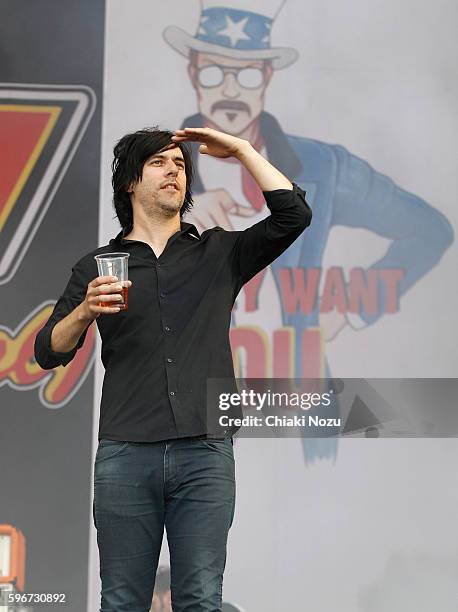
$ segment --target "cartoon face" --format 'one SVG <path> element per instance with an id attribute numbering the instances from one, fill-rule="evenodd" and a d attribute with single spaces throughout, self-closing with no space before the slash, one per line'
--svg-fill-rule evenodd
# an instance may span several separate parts
<path id="1" fill-rule="evenodd" d="M 233 135 L 240 135 L 258 117 L 264 106 L 264 94 L 273 72 L 270 62 L 262 60 L 240 60 L 203 52 L 194 52 L 191 56 L 191 60 L 187 70 L 196 91 L 200 113 L 217 129 Z"/>

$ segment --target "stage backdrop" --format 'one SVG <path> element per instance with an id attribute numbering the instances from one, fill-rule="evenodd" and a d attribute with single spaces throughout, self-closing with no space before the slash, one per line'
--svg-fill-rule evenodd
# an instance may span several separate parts
<path id="1" fill-rule="evenodd" d="M 237 135 L 251 125 L 254 144 L 305 190 L 314 214 L 312 225 L 280 261 L 240 293 L 233 319 L 232 340 L 243 375 L 252 376 L 331 374 L 342 377 L 456 377 L 457 291 L 455 281 L 457 251 L 453 229 L 457 225 L 456 118 L 456 3 L 451 0 L 383 2 L 313 0 L 263 1 L 215 1 L 179 0 L 170 6 L 146 0 L 112 1 L 107 6 L 104 123 L 100 241 L 104 243 L 119 230 L 108 203 L 111 195 L 109 167 L 113 143 L 126 132 L 155 124 L 168 128 L 208 124 Z M 230 537 L 224 596 L 247 612 L 298 610 L 369 612 L 428 609 L 455 610 L 456 604 L 455 574 L 458 558 L 455 518 L 458 504 L 456 465 L 458 450 L 455 440 L 355 439 L 340 441 L 239 439 L 235 446 L 238 489 L 236 514 Z M 194 212 L 187 217 L 201 230 L 199 211 L 211 197 L 211 190 L 224 190 L 252 212 L 247 219 L 229 213 L 225 228 L 242 229 L 268 214 L 235 164 L 199 157 Z M 364 302 L 358 290 L 364 281 L 370 289 Z M 99 589 L 95 581 L 92 589 L 94 610 Z M 103 371 L 98 367 L 96 389 L 100 389 Z M 270 58 L 272 69 L 262 63 L 261 58 Z M 261 67 L 262 72 L 240 72 Z M 167 564 L 166 548 L 160 562 Z"/>
<path id="2" fill-rule="evenodd" d="M 90 481 L 93 417 L 93 359 L 94 335 L 90 334 L 79 356 L 68 367 L 44 372 L 33 360 L 34 335 L 48 318 L 54 304 L 64 289 L 74 263 L 97 243 L 98 225 L 100 140 L 104 31 L 104 3 L 87 1 L 62 3 L 45 0 L 39 3 L 2 1 L 0 5 L 0 291 L 0 447 L 2 471 L 0 499 L 0 523 L 11 525 L 23 533 L 26 544 L 25 591 L 34 593 L 66 593 L 68 612 L 80 612 L 86 609 L 88 574 L 88 528 L 91 498 Z M 39 609 L 57 610 L 56 605 Z"/>
<path id="3" fill-rule="evenodd" d="M 27 541 L 26 591 L 68 593 L 68 612 L 99 610 L 98 556 L 92 518 L 92 461 L 97 442 L 98 409 L 103 373 L 96 334 L 90 334 L 75 360 L 65 368 L 43 373 L 33 361 L 33 338 L 64 288 L 76 260 L 120 231 L 111 208 L 110 166 L 114 142 L 126 132 L 153 125 L 171 129 L 209 124 L 228 133 L 249 135 L 252 144 L 306 191 L 313 213 L 312 225 L 283 256 L 239 293 L 230 336 L 239 374 L 249 377 L 456 378 L 457 295 L 456 284 L 457 178 L 455 144 L 457 130 L 456 27 L 458 11 L 455 0 L 375 1 L 286 0 L 178 0 L 170 5 L 146 0 L 65 3 L 1 2 L 0 178 L 0 449 L 3 469 L 0 520 L 22 531 Z M 352 612 L 455 611 L 458 561 L 456 439 L 357 439 L 236 439 L 237 507 L 229 543 L 224 599 L 245 612 L 282 612 L 287 609 Z M 237 164 L 196 156 L 195 209 L 186 219 L 205 229 L 201 213 L 223 190 L 247 210 L 243 218 L 231 213 L 220 223 L 227 229 L 243 229 L 268 215 L 265 205 Z M 168 552 L 164 544 L 160 563 L 168 565 Z"/>

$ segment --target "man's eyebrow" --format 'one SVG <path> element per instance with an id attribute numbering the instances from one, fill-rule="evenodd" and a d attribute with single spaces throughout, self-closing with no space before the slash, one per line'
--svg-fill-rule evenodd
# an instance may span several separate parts
<path id="1" fill-rule="evenodd" d="M 151 155 L 149 158 L 149 160 L 156 158 L 164 159 L 169 157 L 161 153 L 156 153 L 158 154 Z M 175 161 L 179 160 L 184 162 L 185 161 L 183 157 L 178 155 L 174 155 L 176 156 L 173 156 L 173 160 Z"/>

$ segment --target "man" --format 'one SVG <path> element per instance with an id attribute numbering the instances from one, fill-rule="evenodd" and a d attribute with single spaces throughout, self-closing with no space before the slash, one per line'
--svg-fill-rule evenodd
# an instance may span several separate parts
<path id="1" fill-rule="evenodd" d="M 284 1 L 259 2 L 255 0 L 204 0 L 195 36 L 173 25 L 164 30 L 164 41 L 188 60 L 187 72 L 196 94 L 198 112 L 186 118 L 181 125 L 208 126 L 246 139 L 271 162 L 304 189 L 314 211 L 314 222 L 310 231 L 283 254 L 252 283 L 250 299 L 247 291 L 240 292 L 233 318 L 234 328 L 260 326 L 270 355 L 266 362 L 276 362 L 284 372 L 287 368 L 288 350 L 285 357 L 276 349 L 275 334 L 293 332 L 294 361 L 290 377 L 330 377 L 330 372 L 319 341 L 310 346 L 305 340 L 307 333 L 319 331 L 323 341 L 331 342 L 347 327 L 359 331 L 377 322 L 390 311 L 387 307 L 388 283 L 384 274 L 396 275 L 396 298 L 400 298 L 436 265 L 453 241 L 453 230 L 445 216 L 419 197 L 404 190 L 342 146 L 325 143 L 296 134 L 285 134 L 275 116 L 265 111 L 266 92 L 276 71 L 285 69 L 296 61 L 299 54 L 295 49 L 271 46 L 271 34 Z M 343 286 L 340 295 L 345 307 L 328 309 L 319 295 L 307 309 L 301 307 L 316 279 L 312 271 L 319 271 L 321 286 L 325 286 L 326 270 L 322 269 L 329 234 L 334 225 L 364 229 L 388 241 L 385 252 L 364 270 L 365 278 L 375 272 L 377 302 L 375 312 L 370 312 L 361 300 L 356 312 L 348 307 L 349 289 Z M 189 218 L 202 232 L 216 221 L 222 228 L 239 230 L 264 218 L 268 212 L 259 189 L 245 168 L 236 161 L 197 156 L 193 145 L 196 174 L 194 197 L 196 204 Z M 305 459 L 336 458 L 337 438 L 317 439 L 303 438 Z M 301 96 L 301 87 L 295 75 L 284 95 Z M 286 294 L 292 295 L 298 307 L 288 309 Z M 338 416 L 338 407 L 327 412 L 326 416 Z M 302 268 L 303 285 L 296 281 Z"/>
<path id="2" fill-rule="evenodd" d="M 83 343 L 87 329 L 95 319 L 102 339 L 102 361 L 105 367 L 94 481 L 94 518 L 99 549 L 103 612 L 147 612 L 151 604 L 156 570 L 165 525 L 170 553 L 173 612 L 221 611 L 227 536 L 234 516 L 235 476 L 231 430 L 216 429 L 213 418 L 216 406 L 206 406 L 206 390 L 209 379 L 226 379 L 235 386 L 229 339 L 230 313 L 240 288 L 292 244 L 311 222 L 311 211 L 301 190 L 257 152 L 248 141 L 207 128 L 190 128 L 174 132 L 143 130 L 123 137 L 114 149 L 113 175 L 114 205 L 123 230 L 110 243 L 86 255 L 75 266 L 69 282 L 46 325 L 37 335 L 35 349 L 37 362 L 45 369 L 68 364 Z M 221 158 L 235 157 L 246 168 L 263 192 L 272 215 L 244 231 L 231 232 L 215 227 L 200 234 L 193 225 L 181 222 L 181 215 L 192 207 L 192 163 L 185 142 L 200 142 L 200 154 Z M 115 277 L 97 277 L 94 255 L 122 251 L 129 253 L 129 308 L 123 311 L 112 303 L 121 299 L 121 287 Z"/>

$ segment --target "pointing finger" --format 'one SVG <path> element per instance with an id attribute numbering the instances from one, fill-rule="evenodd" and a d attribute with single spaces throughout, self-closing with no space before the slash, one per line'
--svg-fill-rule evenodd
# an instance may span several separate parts
<path id="1" fill-rule="evenodd" d="M 256 214 L 256 210 L 250 207 L 243 206 L 236 203 L 234 207 L 231 211 L 233 215 L 234 214 L 237 216 L 246 218 L 251 217 Z"/>
<path id="2" fill-rule="evenodd" d="M 221 200 L 221 205 L 227 213 L 237 216 L 247 218 L 252 216 L 257 213 L 253 208 L 244 206 L 235 201 L 229 193 L 225 192 Z"/>

